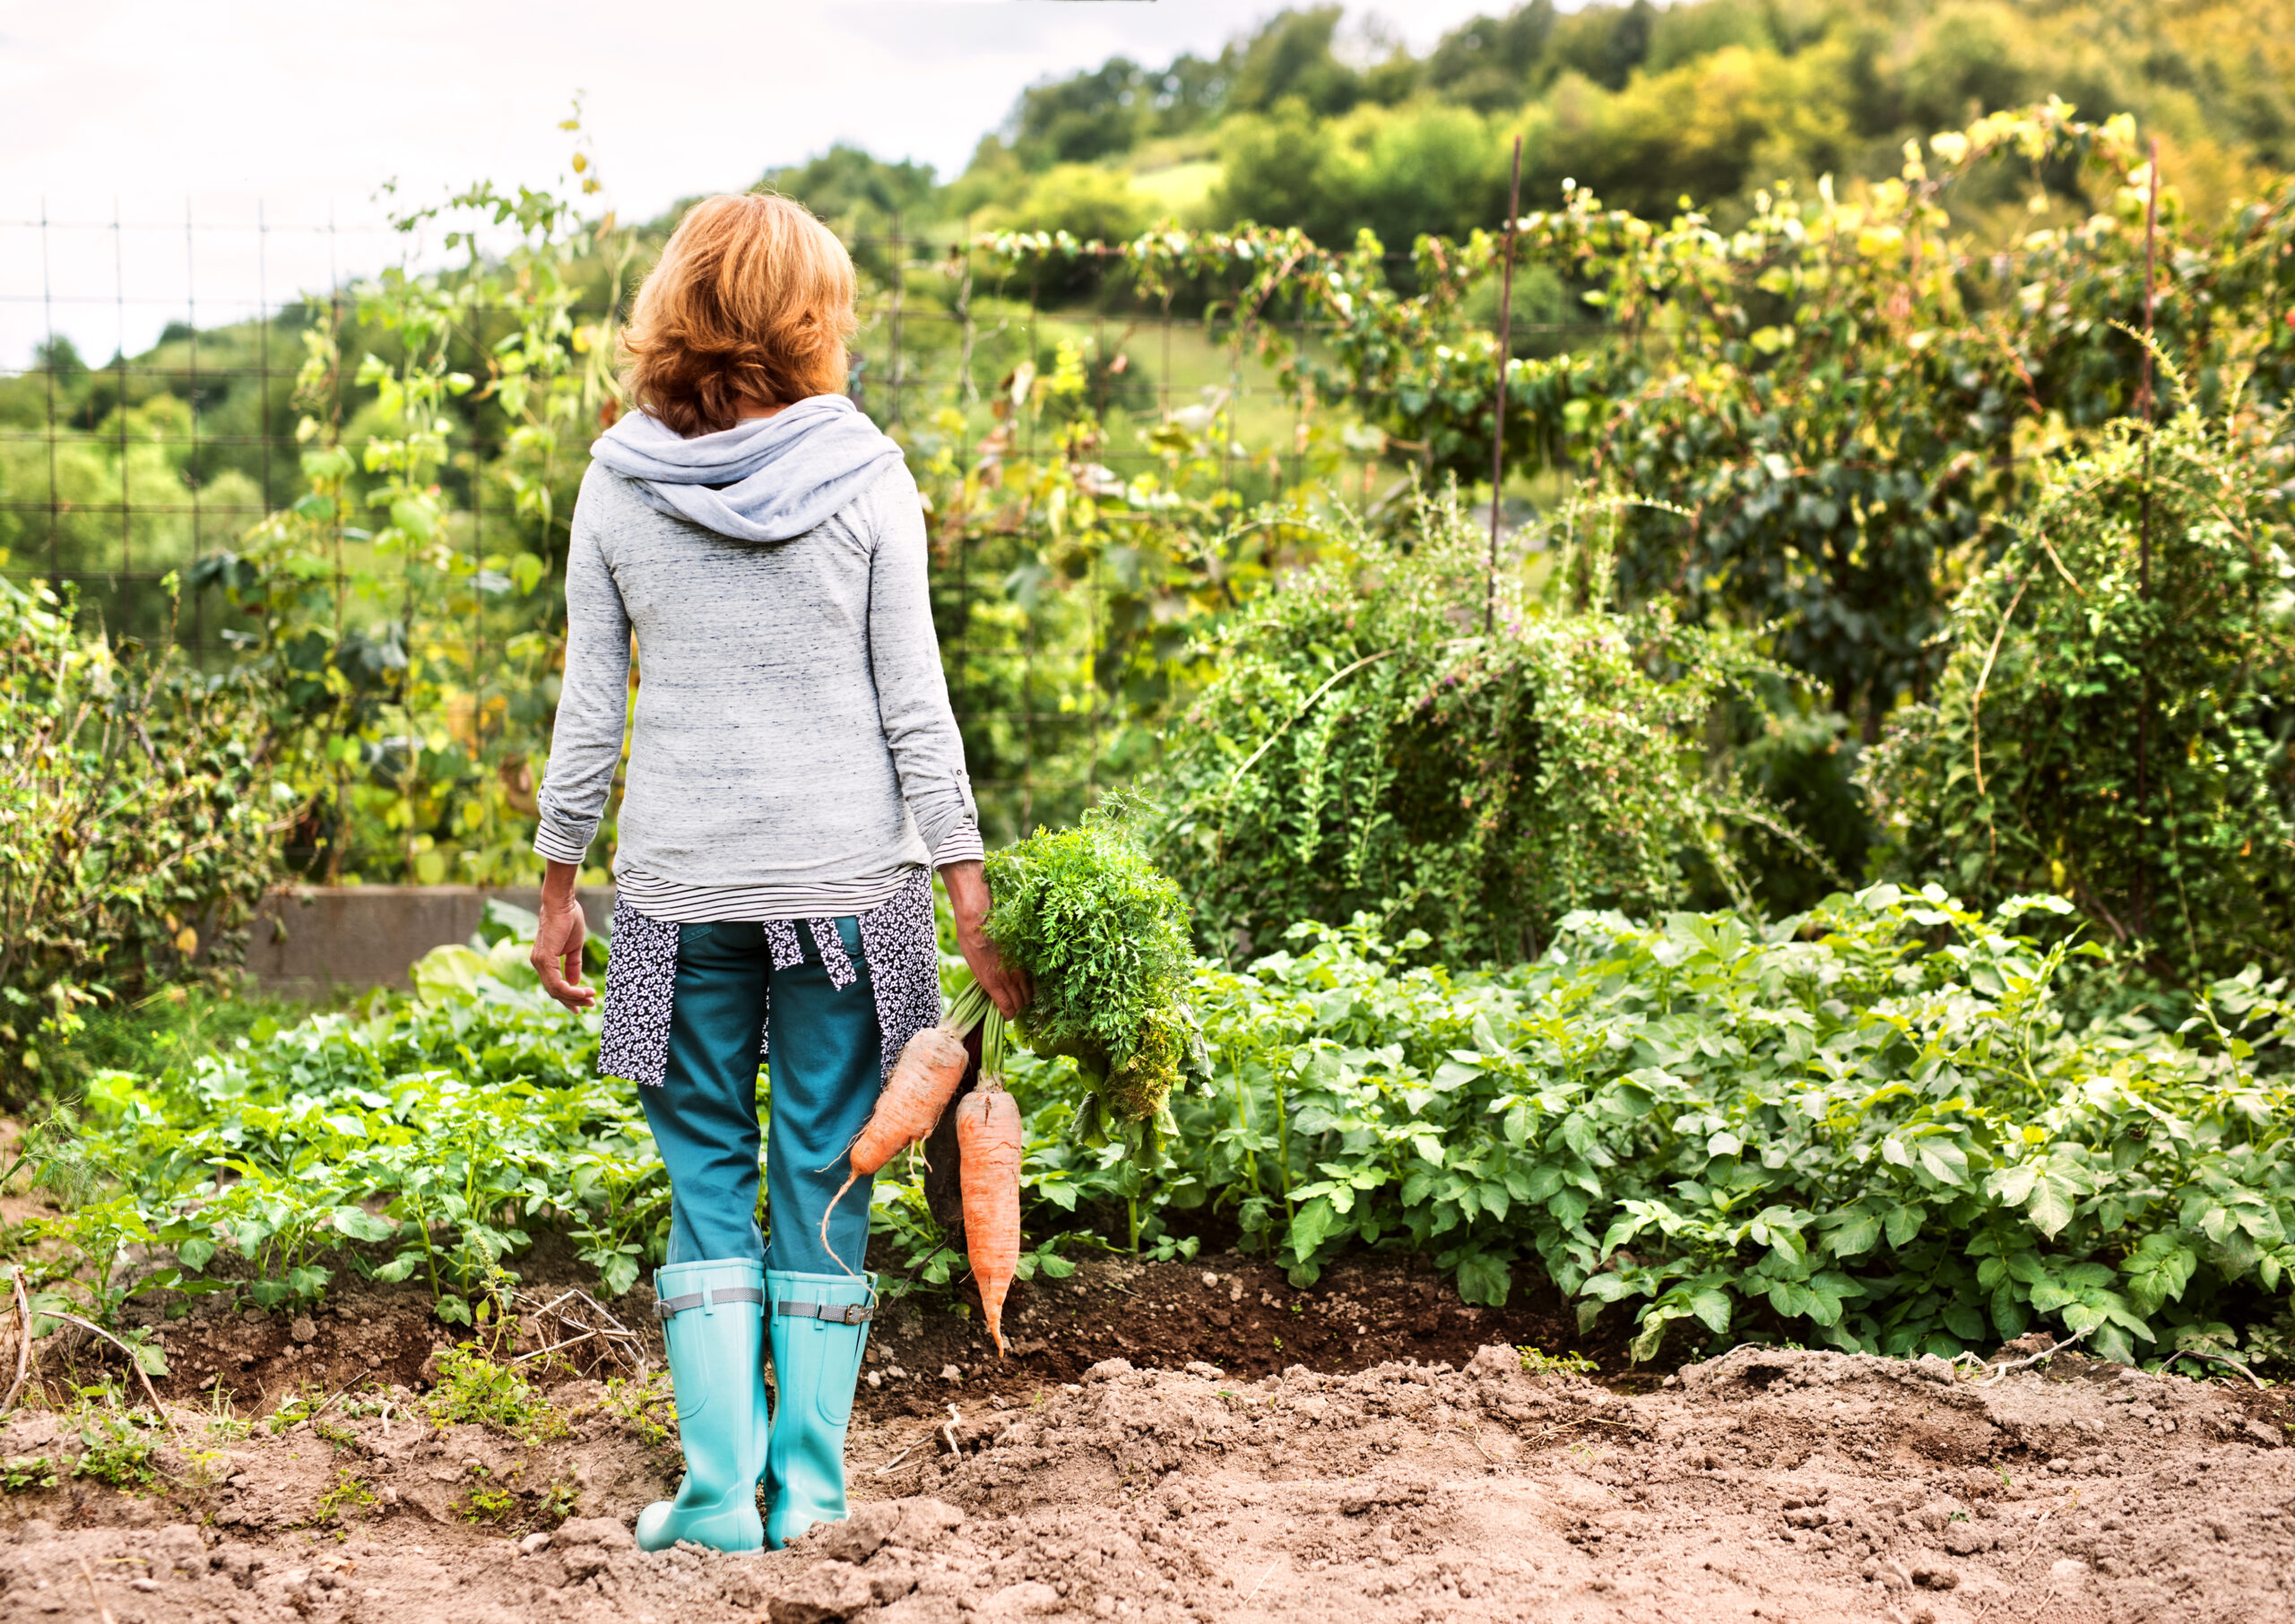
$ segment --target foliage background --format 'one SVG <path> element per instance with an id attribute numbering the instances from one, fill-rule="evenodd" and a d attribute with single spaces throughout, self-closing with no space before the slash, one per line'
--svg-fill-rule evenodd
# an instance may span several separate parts
<path id="1" fill-rule="evenodd" d="M 763 179 L 810 202 L 853 242 L 866 295 L 852 392 L 906 446 L 929 503 L 942 648 L 992 841 L 1077 820 L 1114 789 L 1141 788 L 1208 955 L 1191 969 L 1209 1067 L 1120 1143 L 1078 1119 L 1073 1058 L 1022 1058 L 1035 1269 L 1109 1237 L 1167 1257 L 1232 1235 L 1311 1280 L 1342 1244 L 1425 1254 L 1484 1302 L 1530 1271 L 1636 1316 L 1638 1350 L 1743 1333 L 1953 1354 L 2046 1317 L 2126 1358 L 2181 1343 L 2284 1356 L 2290 786 L 2289 390 L 2295 382 L 2295 61 L 2264 4 L 1634 4 L 1482 19 L 1419 57 L 1347 30 L 1334 7 L 1283 12 L 1216 58 L 1105 65 L 1031 91 L 955 179 L 843 147 Z M 149 995 L 280 870 L 342 882 L 523 879 L 563 643 L 557 579 L 586 441 L 615 416 L 614 324 L 675 217 L 626 222 L 603 208 L 577 113 L 560 182 L 402 205 L 403 229 L 449 254 L 100 366 L 55 345 L 0 392 L 0 542 L 12 578 L 80 583 L 77 600 L 10 589 L 6 618 L 10 1086 L 65 1107 L 88 1008 Z M 43 1127 L 33 1161 L 70 1210 L 38 1233 L 43 1290 L 106 1311 L 139 1283 L 307 1299 L 345 1268 L 428 1283 L 448 1316 L 542 1223 L 567 1228 L 610 1287 L 657 1255 L 661 1177 L 634 1117 L 587 1077 L 589 1031 L 542 1006 L 507 918 L 426 963 L 420 993 L 100 1075 Z M 887 1180 L 878 1219 L 927 1283 L 948 1280 L 920 1187 Z M 1526 164 L 1508 341 L 1498 341 L 1503 160 L 1519 133 Z"/>

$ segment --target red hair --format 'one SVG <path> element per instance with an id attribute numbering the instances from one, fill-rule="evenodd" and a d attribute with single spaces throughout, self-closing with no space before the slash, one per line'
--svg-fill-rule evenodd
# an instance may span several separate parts
<path id="1" fill-rule="evenodd" d="M 631 320 L 622 333 L 623 381 L 633 401 L 685 437 L 733 427 L 744 402 L 777 405 L 843 390 L 848 371 L 845 341 L 856 329 L 854 271 L 843 244 L 801 204 L 779 195 L 723 194 L 706 199 L 688 212 L 638 291 Z"/>

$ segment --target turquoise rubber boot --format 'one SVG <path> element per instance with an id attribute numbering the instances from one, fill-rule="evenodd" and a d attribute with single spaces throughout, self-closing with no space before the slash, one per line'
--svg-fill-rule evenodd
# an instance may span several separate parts
<path id="1" fill-rule="evenodd" d="M 665 1266 L 656 1271 L 657 1314 L 663 1318 L 687 1473 L 674 1500 L 651 1503 L 637 1520 L 636 1541 L 642 1551 L 659 1551 L 683 1540 L 723 1551 L 758 1551 L 765 1538 L 754 1493 L 766 1460 L 769 1432 L 762 1368 L 765 1281 L 761 1263 L 741 1260 L 716 1260 Z"/>
<path id="2" fill-rule="evenodd" d="M 768 1271 L 765 1275 L 772 1301 L 768 1321 L 778 1399 L 764 1465 L 768 1504 L 766 1535 L 771 1549 L 780 1550 L 818 1523 L 840 1520 L 848 1516 L 843 1453 L 868 1329 L 876 1301 L 875 1278 Z"/>

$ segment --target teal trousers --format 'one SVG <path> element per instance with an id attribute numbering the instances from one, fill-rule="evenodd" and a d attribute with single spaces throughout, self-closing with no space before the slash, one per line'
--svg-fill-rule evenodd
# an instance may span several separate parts
<path id="1" fill-rule="evenodd" d="M 835 989 L 809 930 L 798 927 L 803 962 L 775 970 L 760 924 L 721 923 L 681 926 L 664 1084 L 638 1090 L 672 1186 L 668 1265 L 740 1259 L 788 1274 L 844 1274 L 821 1244 L 821 1215 L 848 1170 L 846 1148 L 873 1112 L 881 1087 L 879 1024 L 856 918 L 834 921 L 859 979 Z M 853 1271 L 863 1268 L 871 1179 L 862 1179 L 843 1196 L 828 1233 L 839 1258 Z M 769 1019 L 770 1096 L 764 1162 L 769 1243 L 757 1219 L 759 1178 L 758 1045 Z"/>

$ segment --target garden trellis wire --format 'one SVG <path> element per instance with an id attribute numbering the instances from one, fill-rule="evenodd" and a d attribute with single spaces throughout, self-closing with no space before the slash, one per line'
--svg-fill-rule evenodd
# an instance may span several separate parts
<path id="1" fill-rule="evenodd" d="M 356 280 L 404 255 L 405 239 L 383 225 L 277 220 L 259 203 L 236 220 L 191 210 L 171 221 L 41 208 L 38 218 L 0 220 L 0 566 L 11 579 L 74 584 L 86 623 L 147 642 L 172 638 L 210 665 L 231 659 L 236 643 L 221 593 L 182 587 L 195 558 L 229 549 L 302 493 L 294 387 L 307 328 L 345 322 Z M 1214 289 L 1208 314 L 1145 295 L 1082 255 L 1048 289 L 1042 258 L 1022 265 L 952 233 L 907 235 L 896 214 L 887 233 L 847 235 L 868 275 L 851 390 L 888 429 L 913 443 L 960 421 L 958 456 L 973 455 L 996 391 L 1024 367 L 1043 376 L 1063 340 L 1090 353 L 1088 405 L 1120 426 L 1093 454 L 1119 479 L 1155 467 L 1144 429 L 1210 403 L 1225 429 L 1218 476 L 1225 487 L 1265 497 L 1303 470 L 1312 400 L 1287 391 L 1240 339 L 1231 298 L 1224 326 Z M 1014 736 L 1001 774 L 980 782 L 1024 829 L 1043 807 L 1039 780 L 1047 732 L 1078 729 L 1087 797 L 1104 718 L 1051 691 L 1046 670 L 1096 670 L 1106 631 L 1096 613 L 1049 646 L 1031 618 L 1010 671 L 1014 651 L 975 632 L 974 609 L 1010 601 L 1014 579 L 983 568 L 963 540 L 934 554 L 951 677 L 967 729 L 1001 724 Z M 504 450 L 475 413 L 457 428 L 448 468 L 458 540 L 476 566 L 505 523 L 476 472 Z M 472 610 L 467 644 L 477 712 L 507 696 L 490 691 L 484 612 Z M 481 354 L 507 319 L 498 307 L 474 302 L 461 314 L 469 349 Z M 1320 324 L 1303 308 L 1280 318 L 1295 348 L 1314 343 Z M 954 297 L 920 302 L 910 281 L 937 272 Z M 1599 325 L 1517 324 L 1567 340 Z M 1044 453 L 1035 415 L 1014 457 Z"/>

